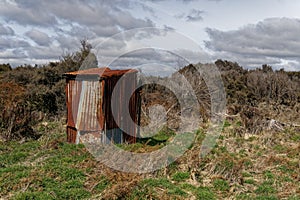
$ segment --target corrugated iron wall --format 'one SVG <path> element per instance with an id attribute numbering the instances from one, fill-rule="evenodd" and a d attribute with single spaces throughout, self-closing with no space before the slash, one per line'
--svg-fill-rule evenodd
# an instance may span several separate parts
<path id="1" fill-rule="evenodd" d="M 125 105 L 124 97 L 126 92 L 133 91 L 136 86 L 137 77 L 135 73 L 124 74 L 122 80 L 120 75 L 108 77 L 104 79 L 96 80 L 85 80 L 67 79 L 66 90 L 66 96 L 68 113 L 67 130 L 67 137 L 68 142 L 75 143 L 78 139 L 78 132 L 82 133 L 95 132 L 101 133 L 101 142 L 106 143 L 112 142 L 119 143 L 124 143 L 122 142 L 132 143 L 136 142 L 136 132 L 137 112 L 137 103 L 139 96 L 135 91 L 129 100 L 129 105 Z M 113 91 L 118 81 L 121 86 L 118 91 L 115 91 L 117 99 L 111 100 Z M 113 116 L 111 106 L 114 106 L 118 112 L 117 112 L 115 117 Z M 129 106 L 130 117 L 125 113 L 125 106 Z M 130 131 L 129 134 L 119 129 Z M 134 123 L 130 123 L 131 119 Z"/>
<path id="2" fill-rule="evenodd" d="M 109 130 L 112 137 L 119 134 L 118 128 L 121 128 L 122 130 L 126 130 L 130 133 L 123 133 L 123 141 L 125 142 L 132 143 L 136 142 L 136 126 L 129 122 L 132 120 L 136 125 L 137 119 L 137 99 L 138 95 L 134 92 L 129 101 L 129 105 L 124 105 L 127 103 L 124 101 L 125 93 L 127 92 L 134 91 L 136 84 L 136 78 L 137 78 L 135 73 L 130 73 L 123 76 L 121 80 L 119 80 L 120 76 L 111 77 L 105 81 L 104 104 L 103 104 L 105 112 L 105 118 L 106 130 Z M 111 101 L 111 97 L 113 89 L 118 90 L 115 87 L 118 81 L 121 81 L 120 86 L 119 91 L 115 91 L 117 95 L 118 99 Z M 117 112 L 115 118 L 112 113 L 112 107 L 116 108 L 120 112 Z M 125 111 L 125 106 L 129 106 L 129 117 Z"/>

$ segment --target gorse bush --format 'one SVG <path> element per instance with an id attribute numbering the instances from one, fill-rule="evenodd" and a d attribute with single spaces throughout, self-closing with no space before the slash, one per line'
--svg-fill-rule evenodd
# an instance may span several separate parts
<path id="1" fill-rule="evenodd" d="M 0 64 L 0 73 L 7 71 L 13 70 L 12 69 L 9 63 L 5 64 Z"/>
<path id="2" fill-rule="evenodd" d="M 37 137 L 32 128 L 38 121 L 64 117 L 66 111 L 65 100 L 65 81 L 62 75 L 67 72 L 71 71 L 75 71 L 79 69 L 82 63 L 89 54 L 90 56 L 91 47 L 92 46 L 85 41 L 81 41 L 82 48 L 77 52 L 63 56 L 59 62 L 50 62 L 49 64 L 42 66 L 31 66 L 29 65 L 21 66 L 11 69 L 10 64 L 4 64 L 0 65 L 0 131 L 0 137 L 5 140 L 18 139 L 26 137 Z"/>
<path id="3" fill-rule="evenodd" d="M 30 135 L 34 136 L 33 130 L 30 126 L 33 120 L 32 111 L 30 104 L 27 100 L 27 96 L 25 88 L 15 83 L 0 83 L 0 89 L 1 87 L 0 94 L 0 129 L 1 137 L 6 140 L 21 138 Z"/>
<path id="4" fill-rule="evenodd" d="M 280 70 L 274 71 L 271 66 L 266 65 L 262 65 L 262 68 L 258 68 L 254 70 L 248 70 L 244 69 L 237 64 L 232 62 L 219 60 L 215 63 L 221 71 L 222 76 L 226 90 L 228 103 L 237 103 L 241 105 L 247 105 L 256 106 L 262 102 L 281 104 L 292 106 L 299 102 L 300 94 L 300 72 L 287 72 L 282 69 Z"/>

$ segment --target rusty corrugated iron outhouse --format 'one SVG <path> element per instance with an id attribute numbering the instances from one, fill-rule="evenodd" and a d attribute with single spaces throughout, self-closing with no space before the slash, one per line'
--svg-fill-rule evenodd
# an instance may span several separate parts
<path id="1" fill-rule="evenodd" d="M 96 135 L 101 141 L 101 143 L 135 143 L 136 139 L 136 131 L 137 113 L 138 109 L 137 105 L 139 94 L 135 90 L 137 82 L 137 70 L 130 69 L 128 70 L 112 70 L 106 67 L 107 68 L 95 68 L 89 69 L 66 73 L 64 75 L 66 78 L 66 93 L 67 115 L 67 141 L 73 143 L 79 143 L 81 135 L 90 134 L 90 133 Z M 134 91 L 126 103 L 124 100 L 125 96 L 131 91 Z M 130 116 L 126 110 L 126 105 L 129 110 Z M 117 82 L 120 87 L 115 88 Z"/>

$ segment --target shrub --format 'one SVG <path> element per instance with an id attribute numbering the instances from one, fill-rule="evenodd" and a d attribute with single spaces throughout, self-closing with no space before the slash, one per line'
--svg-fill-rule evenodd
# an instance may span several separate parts
<path id="1" fill-rule="evenodd" d="M 15 139 L 19 139 L 25 137 L 36 137 L 36 136 L 31 126 L 34 122 L 34 118 L 32 114 L 31 106 L 27 100 L 26 91 L 23 87 L 15 83 L 0 83 L 0 89 L 1 87 L 0 96 L 0 136 L 5 140 Z"/>

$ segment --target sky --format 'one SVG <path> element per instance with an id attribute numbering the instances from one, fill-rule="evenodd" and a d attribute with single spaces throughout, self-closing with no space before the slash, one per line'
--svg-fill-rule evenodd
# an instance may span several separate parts
<path id="1" fill-rule="evenodd" d="M 254 68 L 259 67 L 263 64 L 269 64 L 275 69 L 300 70 L 300 1 L 292 0 L 156 0 L 63 0 L 40 1 L 30 0 L 1 0 L 0 5 L 0 63 L 9 63 L 13 66 L 25 64 L 45 64 L 51 61 L 58 61 L 63 56 L 76 51 L 80 48 L 80 40 L 87 40 L 93 47 L 93 52 L 97 57 L 99 66 L 109 66 L 113 68 L 139 68 L 145 71 L 155 70 L 162 74 L 171 72 L 189 63 L 206 63 L 221 59 L 237 62 L 245 68 Z"/>

